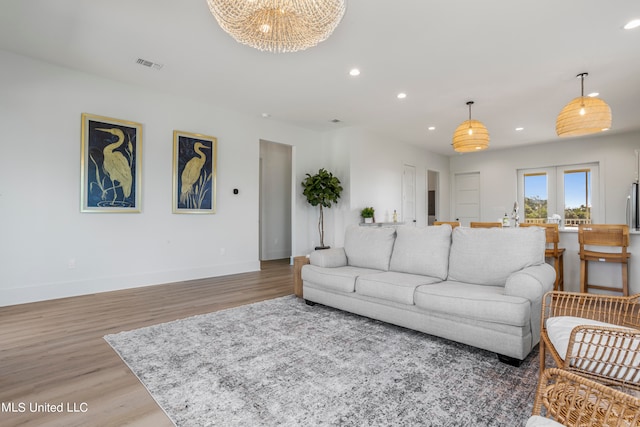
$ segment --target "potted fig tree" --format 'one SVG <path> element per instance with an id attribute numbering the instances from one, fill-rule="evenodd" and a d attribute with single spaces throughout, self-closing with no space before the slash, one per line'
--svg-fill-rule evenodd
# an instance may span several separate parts
<path id="1" fill-rule="evenodd" d="M 309 203 L 313 206 L 319 206 L 320 211 L 319 216 L 318 228 L 320 240 L 320 245 L 314 249 L 326 249 L 329 247 L 324 245 L 324 218 L 323 208 L 330 208 L 332 204 L 337 203 L 343 189 L 340 180 L 322 167 L 315 175 L 306 174 L 306 178 L 302 181 L 303 193 Z"/>

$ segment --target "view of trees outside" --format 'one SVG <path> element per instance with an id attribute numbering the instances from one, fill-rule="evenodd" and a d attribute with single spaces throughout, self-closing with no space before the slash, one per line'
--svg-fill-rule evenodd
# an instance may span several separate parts
<path id="1" fill-rule="evenodd" d="M 589 169 L 581 170 L 565 171 L 564 176 L 564 226 L 576 226 L 581 223 L 591 223 L 591 174 Z M 546 222 L 547 218 L 552 216 L 555 212 L 548 212 L 548 194 L 547 175 L 544 173 L 524 174 L 524 216 L 526 222 L 539 223 Z"/>
<path id="2" fill-rule="evenodd" d="M 524 202 L 525 200 L 524 214 L 526 222 L 545 222 L 548 217 L 547 204 L 548 199 L 547 182 L 547 175 L 543 173 L 538 174 L 526 174 L 524 178 Z"/>
<path id="3" fill-rule="evenodd" d="M 577 170 L 575 171 L 568 171 L 564 173 L 565 193 L 565 224 L 591 223 L 591 205 L 590 170 Z M 579 220 L 577 221 L 569 221 L 571 220 Z"/>

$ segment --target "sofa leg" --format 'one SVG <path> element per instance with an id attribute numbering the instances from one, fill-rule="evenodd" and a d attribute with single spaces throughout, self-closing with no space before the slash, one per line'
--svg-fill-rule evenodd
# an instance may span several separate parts
<path id="1" fill-rule="evenodd" d="M 315 302 L 308 300 L 305 299 L 305 303 L 310 306 L 315 306 L 316 304 Z"/>
<path id="2" fill-rule="evenodd" d="M 516 367 L 520 367 L 523 361 L 519 359 L 508 356 L 497 354 L 499 361 L 506 364 Z"/>

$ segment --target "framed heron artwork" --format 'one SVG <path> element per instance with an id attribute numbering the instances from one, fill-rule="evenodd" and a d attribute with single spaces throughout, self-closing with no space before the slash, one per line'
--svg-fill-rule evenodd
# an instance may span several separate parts
<path id="1" fill-rule="evenodd" d="M 174 130 L 173 135 L 173 213 L 197 213 L 212 214 L 216 212 L 217 139 L 215 137 Z"/>
<path id="2" fill-rule="evenodd" d="M 81 212 L 102 212 L 137 213 L 141 212 L 141 176 L 142 154 L 142 125 L 138 123 L 83 113 L 81 129 L 82 138 L 81 151 Z"/>

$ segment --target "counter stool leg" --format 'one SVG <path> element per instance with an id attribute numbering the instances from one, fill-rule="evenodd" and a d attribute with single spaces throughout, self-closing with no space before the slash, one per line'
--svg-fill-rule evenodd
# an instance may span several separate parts
<path id="1" fill-rule="evenodd" d="M 564 273 L 563 275 L 564 265 L 563 254 L 561 254 L 558 260 L 559 268 L 558 270 L 559 272 L 558 290 L 560 291 L 564 291 Z"/>

